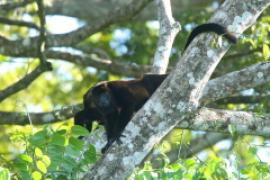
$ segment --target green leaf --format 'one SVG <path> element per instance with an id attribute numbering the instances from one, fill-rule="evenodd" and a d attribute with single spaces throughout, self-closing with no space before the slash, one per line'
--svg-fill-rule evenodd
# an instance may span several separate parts
<path id="1" fill-rule="evenodd" d="M 257 171 L 259 171 L 261 173 L 269 173 L 270 172 L 270 168 L 269 164 L 262 162 L 258 162 L 260 163 L 257 163 L 255 167 L 256 167 Z"/>
<path id="2" fill-rule="evenodd" d="M 257 153 L 257 148 L 253 146 L 254 147 L 251 147 L 249 148 L 249 152 L 253 154 L 254 155 L 258 154 Z"/>
<path id="3" fill-rule="evenodd" d="M 44 155 L 42 156 L 42 160 L 46 166 L 47 168 L 51 163 L 51 161 L 49 157 L 50 156 Z"/>
<path id="4" fill-rule="evenodd" d="M 8 59 L 7 56 L 1 55 L 0 56 L 0 62 L 2 62 Z"/>
<path id="5" fill-rule="evenodd" d="M 14 166 L 15 168 L 20 170 L 23 171 L 27 171 L 28 169 L 28 162 L 22 161 L 21 159 L 17 158 L 15 161 Z"/>
<path id="6" fill-rule="evenodd" d="M 40 148 L 36 147 L 38 148 L 35 148 L 35 153 L 36 157 L 40 157 L 39 158 L 43 156 L 43 154 Z"/>
<path id="7" fill-rule="evenodd" d="M 37 161 L 36 164 L 37 167 L 42 173 L 46 173 L 47 172 L 47 168 L 45 164 L 46 163 L 44 163 L 41 161 Z"/>
<path id="8" fill-rule="evenodd" d="M 41 146 L 46 144 L 47 140 L 46 135 L 47 137 L 47 135 L 46 131 L 42 130 L 43 131 L 40 131 L 31 136 L 29 140 L 31 144 L 35 145 L 36 146 Z"/>
<path id="9" fill-rule="evenodd" d="M 169 165 L 169 168 L 172 170 L 176 171 L 180 169 L 181 168 L 180 164 L 176 163 Z M 193 163 L 194 162 L 190 163 L 193 164 Z"/>
<path id="10" fill-rule="evenodd" d="M 75 146 L 73 147 L 77 149 L 79 150 L 82 150 L 83 148 L 83 141 L 79 139 L 71 137 L 69 140 L 69 145 Z"/>
<path id="11" fill-rule="evenodd" d="M 236 136 L 236 130 L 235 126 L 234 126 L 230 124 L 228 125 L 228 129 L 231 135 L 234 137 Z"/>
<path id="12" fill-rule="evenodd" d="M 196 161 L 193 159 L 187 159 L 185 162 L 185 166 L 188 168 L 190 168 L 196 164 Z"/>
<path id="13" fill-rule="evenodd" d="M 85 128 L 81 126 L 77 125 L 74 125 L 71 129 L 71 135 L 77 137 L 81 136 L 85 136 L 89 134 L 89 131 Z"/>
<path id="14" fill-rule="evenodd" d="M 62 146 L 66 145 L 65 144 L 65 137 L 57 133 L 53 135 L 52 138 L 51 144 Z"/>
<path id="15" fill-rule="evenodd" d="M 203 173 L 199 171 L 196 171 L 194 175 L 192 176 L 192 180 L 202 180 L 206 179 Z M 180 179 L 181 179 L 181 178 L 180 177 Z"/>
<path id="16" fill-rule="evenodd" d="M 19 159 L 24 161 L 27 162 L 32 163 L 33 161 L 32 157 L 28 155 L 22 154 L 20 156 L 19 154 Z"/>
<path id="17" fill-rule="evenodd" d="M 20 179 L 25 180 L 32 180 L 31 175 L 30 173 L 29 175 L 29 170 L 21 170 L 20 168 L 19 173 Z"/>
<path id="18" fill-rule="evenodd" d="M 152 180 L 152 177 L 150 172 L 146 171 L 145 170 L 142 174 L 144 178 L 144 180 Z"/>
<path id="19" fill-rule="evenodd" d="M 90 144 L 88 148 L 89 149 L 84 152 L 84 156 L 82 157 L 84 157 L 83 161 L 85 164 L 94 163 L 95 163 L 97 159 L 96 156 L 96 151 L 93 145 Z"/>
<path id="20" fill-rule="evenodd" d="M 65 157 L 64 158 L 63 162 L 61 166 L 65 171 L 69 172 L 73 172 L 73 169 L 77 166 L 77 162 L 72 158 L 67 156 Z"/>
<path id="21" fill-rule="evenodd" d="M 72 136 L 69 140 L 69 143 L 67 147 L 66 148 L 65 153 L 70 156 L 76 157 L 80 155 L 82 150 L 83 150 L 83 141 L 73 137 Z"/>
<path id="22" fill-rule="evenodd" d="M 0 180 L 9 180 L 10 178 L 10 174 L 8 169 L 0 167 Z"/>
<path id="23" fill-rule="evenodd" d="M 40 172 L 36 171 L 34 171 L 31 175 L 33 179 L 34 180 L 41 180 L 42 178 L 42 174 Z"/>
<path id="24" fill-rule="evenodd" d="M 56 145 L 50 144 L 48 146 L 48 154 L 50 158 L 50 160 L 54 162 L 54 161 L 57 162 L 62 161 L 62 157 L 64 153 L 65 149 L 63 146 Z"/>
<path id="25" fill-rule="evenodd" d="M 262 53 L 263 53 L 263 57 L 266 61 L 270 56 L 270 50 L 268 45 L 267 44 L 263 44 Z"/>
<path id="26" fill-rule="evenodd" d="M 68 130 L 62 129 L 60 131 L 59 129 L 56 133 L 60 135 L 66 135 L 67 131 Z"/>

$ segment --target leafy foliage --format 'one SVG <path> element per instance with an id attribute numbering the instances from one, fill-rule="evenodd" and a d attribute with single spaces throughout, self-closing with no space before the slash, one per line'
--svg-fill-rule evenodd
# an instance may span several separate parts
<path id="1" fill-rule="evenodd" d="M 8 169 L 0 167 L 0 180 L 9 180 L 10 178 L 10 173 Z"/>
<path id="2" fill-rule="evenodd" d="M 246 166 L 240 168 L 237 163 L 232 163 L 228 161 L 225 161 L 221 158 L 216 157 L 212 157 L 205 161 L 201 161 L 201 160 L 197 158 L 193 158 L 184 160 L 179 160 L 174 163 L 165 163 L 163 167 L 159 169 L 153 169 L 150 163 L 146 162 L 142 169 L 138 169 L 128 178 L 138 180 L 152 179 L 156 180 L 160 179 L 171 180 L 171 179 L 176 180 L 182 179 L 191 180 L 204 180 L 208 179 L 211 180 L 242 179 L 255 179 L 253 180 L 259 179 L 262 177 L 266 179 L 270 178 L 269 172 L 270 168 L 269 164 L 261 162 L 252 163 Z"/>
<path id="3" fill-rule="evenodd" d="M 77 138 L 81 136 L 88 134 L 88 130 L 80 126 L 73 126 L 70 131 L 64 130 L 66 129 L 55 130 L 49 126 L 43 127 L 43 129 L 28 137 L 21 139 L 25 145 L 25 151 L 17 156 L 14 161 L 11 167 L 10 165 L 11 170 L 15 172 L 14 178 L 23 179 L 25 180 L 30 179 L 38 180 L 43 179 L 49 180 L 50 179 L 75 179 L 80 176 L 80 173 L 84 172 L 85 168 L 96 161 L 96 154 L 95 149 L 92 145 L 88 145 L 88 147 L 85 147 L 83 141 Z M 8 171 L 1 172 L 4 176 Z"/>

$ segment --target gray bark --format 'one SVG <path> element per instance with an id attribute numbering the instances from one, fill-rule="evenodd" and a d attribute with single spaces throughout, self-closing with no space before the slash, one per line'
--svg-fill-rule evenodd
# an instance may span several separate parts
<path id="1" fill-rule="evenodd" d="M 110 9 L 115 9 L 122 6 L 126 5 L 132 1 L 130 0 L 108 0 L 104 1 L 100 0 L 75 0 L 77 1 L 71 0 L 53 0 L 51 6 L 48 8 L 47 12 L 52 15 L 56 14 L 77 17 L 88 22 L 92 22 L 99 21 L 100 17 L 104 17 L 108 13 Z M 173 14 L 177 17 L 181 17 L 182 13 L 191 7 L 195 11 L 207 5 L 211 4 L 212 0 L 192 0 L 188 1 L 184 0 L 172 0 Z M 156 19 L 156 7 L 153 2 L 147 6 L 147 8 L 135 19 L 138 21 L 142 21 Z"/>
<path id="2" fill-rule="evenodd" d="M 158 74 L 165 74 L 168 67 L 170 54 L 171 52 L 172 45 L 177 34 L 181 28 L 179 23 L 175 21 L 172 15 L 171 10 L 171 5 L 170 0 L 156 0 L 157 7 L 158 11 L 158 18 L 160 26 L 159 33 L 159 38 L 158 43 L 154 57 L 152 71 L 150 72 Z"/>

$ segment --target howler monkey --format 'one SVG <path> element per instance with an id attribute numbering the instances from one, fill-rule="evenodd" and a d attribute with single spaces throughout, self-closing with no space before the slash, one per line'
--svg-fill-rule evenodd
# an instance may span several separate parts
<path id="1" fill-rule="evenodd" d="M 120 140 L 121 134 L 125 127 L 132 117 L 133 113 L 139 110 L 159 86 L 167 76 L 166 74 L 161 75 L 159 74 L 146 74 L 140 79 L 124 81 L 119 80 L 117 81 L 107 81 L 101 82 L 90 88 L 83 97 L 83 101 L 84 109 L 75 114 L 75 124 L 83 126 L 91 131 L 92 127 L 92 123 L 95 119 L 100 124 L 105 126 L 106 133 L 107 139 L 107 144 L 103 147 L 102 152 L 103 153 L 107 150 L 114 141 L 121 142 Z M 187 42 L 184 49 L 185 50 L 191 42 L 198 34 L 206 32 L 215 32 L 216 34 L 224 36 L 228 40 L 233 43 L 237 42 L 236 41 L 236 37 L 227 31 L 226 28 L 218 24 L 212 23 L 206 23 L 208 24 L 203 24 L 197 27 L 193 30 L 188 38 Z"/>

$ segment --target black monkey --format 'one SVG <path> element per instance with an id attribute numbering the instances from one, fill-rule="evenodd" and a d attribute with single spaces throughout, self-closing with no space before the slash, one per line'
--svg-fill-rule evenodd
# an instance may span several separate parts
<path id="1" fill-rule="evenodd" d="M 83 126 L 91 132 L 92 126 L 92 122 L 96 120 L 100 124 L 105 126 L 106 133 L 107 137 L 107 144 L 102 149 L 102 154 L 106 151 L 114 141 L 121 142 L 120 140 L 121 134 L 125 127 L 132 117 L 133 113 L 139 110 L 150 97 L 163 81 L 167 76 L 167 74 L 159 75 L 161 74 L 149 74 L 145 75 L 140 79 L 124 81 L 107 81 L 101 82 L 90 88 L 83 97 L 83 101 L 84 109 L 78 112 L 75 116 L 75 124 Z M 188 38 L 187 42 L 184 49 L 185 50 L 194 38 L 199 34 L 205 32 L 214 32 L 219 35 L 222 35 L 231 42 L 234 43 L 236 42 L 236 37 L 228 32 L 227 32 L 226 28 L 218 24 L 212 23 L 204 24 L 197 27 L 193 30 Z"/>

